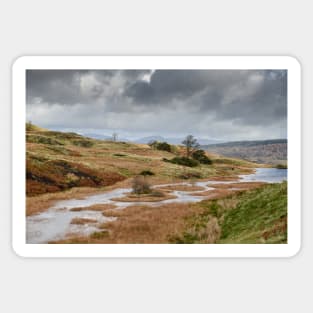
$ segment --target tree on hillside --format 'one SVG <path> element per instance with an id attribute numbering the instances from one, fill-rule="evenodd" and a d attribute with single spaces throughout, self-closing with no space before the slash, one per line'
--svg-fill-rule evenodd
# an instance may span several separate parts
<path id="1" fill-rule="evenodd" d="M 112 135 L 112 141 L 117 142 L 118 136 L 118 134 L 114 132 Z"/>
<path id="2" fill-rule="evenodd" d="M 184 144 L 186 148 L 186 154 L 187 158 L 189 158 L 193 152 L 197 150 L 200 146 L 195 137 L 191 135 L 188 135 L 182 142 L 183 146 Z"/>

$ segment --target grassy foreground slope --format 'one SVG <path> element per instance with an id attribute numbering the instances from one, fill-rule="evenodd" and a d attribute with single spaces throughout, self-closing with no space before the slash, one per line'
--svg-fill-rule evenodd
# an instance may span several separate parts
<path id="1" fill-rule="evenodd" d="M 31 196 L 62 191 L 76 187 L 100 187 L 109 186 L 137 175 L 146 170 L 151 170 L 155 175 L 151 177 L 151 183 L 158 182 L 170 182 L 188 177 L 201 178 L 231 176 L 250 172 L 255 164 L 237 159 L 225 158 L 209 155 L 213 161 L 213 165 L 200 165 L 193 169 L 164 161 L 164 159 L 170 159 L 178 155 L 184 155 L 183 147 L 175 147 L 175 153 L 154 149 L 147 145 L 124 142 L 103 141 L 89 138 L 73 133 L 50 131 L 27 123 L 26 128 L 26 168 L 27 195 Z"/>
<path id="2" fill-rule="evenodd" d="M 222 231 L 219 243 L 283 243 L 287 242 L 287 183 L 286 182 L 279 184 L 274 184 L 263 187 L 259 190 L 254 190 L 246 193 L 239 197 L 237 206 L 232 210 L 228 211 L 225 215 L 221 224 L 221 229 Z"/>
<path id="3" fill-rule="evenodd" d="M 200 214 L 196 214 L 188 218 L 182 233 L 171 238 L 172 242 L 177 243 L 225 243 L 229 244 L 268 243 L 287 243 L 287 181 L 279 184 L 268 184 L 256 189 L 235 194 L 222 199 L 211 201 L 201 201 L 200 206 L 204 209 Z"/>

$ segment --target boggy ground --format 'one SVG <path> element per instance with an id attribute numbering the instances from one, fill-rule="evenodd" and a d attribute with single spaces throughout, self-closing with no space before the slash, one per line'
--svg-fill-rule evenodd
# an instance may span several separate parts
<path id="1" fill-rule="evenodd" d="M 130 188 L 132 178 L 147 170 L 152 171 L 154 175 L 148 177 L 151 185 L 182 182 L 188 182 L 211 179 L 216 180 L 234 180 L 241 174 L 251 174 L 256 164 L 243 160 L 227 158 L 212 154 L 207 154 L 213 161 L 213 165 L 201 165 L 194 168 L 190 168 L 164 161 L 164 159 L 170 159 L 178 155 L 184 155 L 185 151 L 182 146 L 173 146 L 173 152 L 161 151 L 143 144 L 97 140 L 77 135 L 79 134 L 50 131 L 28 124 L 26 128 L 26 189 L 27 195 L 26 212 L 27 216 L 41 212 L 53 205 L 56 201 L 82 197 L 103 192 L 122 187 Z"/>
<path id="2" fill-rule="evenodd" d="M 214 192 L 209 199 L 196 203 L 173 203 L 154 207 L 142 205 L 134 205 L 121 210 L 108 209 L 102 212 L 104 216 L 117 218 L 100 226 L 103 230 L 86 237 L 72 237 L 52 243 L 185 243 L 284 243 L 287 239 L 287 208 L 286 204 L 287 194 L 287 184 L 246 184 L 241 190 L 229 190 L 221 189 Z"/>
<path id="3" fill-rule="evenodd" d="M 129 193 L 124 197 L 117 198 L 113 198 L 111 199 L 112 201 L 121 202 L 157 202 L 165 200 L 177 198 L 173 195 L 159 190 L 153 190 L 151 193 L 147 194 L 137 194 Z"/>

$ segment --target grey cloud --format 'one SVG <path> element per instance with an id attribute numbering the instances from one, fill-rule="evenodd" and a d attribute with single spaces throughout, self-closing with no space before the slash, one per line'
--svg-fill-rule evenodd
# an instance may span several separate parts
<path id="1" fill-rule="evenodd" d="M 219 138 L 227 136 L 231 139 L 237 139 L 245 136 L 251 138 L 264 138 L 285 137 L 287 128 L 287 72 L 283 70 L 158 70 L 154 71 L 146 70 L 28 70 L 27 74 L 27 118 L 45 127 L 85 127 L 103 129 L 121 129 L 132 132 L 142 132 L 154 134 L 161 132 L 165 134 L 191 133 Z"/>
<path id="2" fill-rule="evenodd" d="M 154 106 L 164 106 L 168 107 L 180 101 L 182 106 L 186 106 L 204 113 L 213 114 L 221 118 L 234 118 L 242 120 L 246 123 L 265 122 L 269 123 L 273 119 L 280 118 L 286 118 L 286 91 L 282 88 L 286 83 L 286 72 L 266 70 L 265 71 L 251 70 L 240 71 L 236 70 L 161 70 L 156 72 L 152 75 L 150 83 L 139 81 L 134 82 L 125 92 L 125 96 L 131 97 L 135 105 Z"/>
<path id="3" fill-rule="evenodd" d="M 106 88 L 110 87 L 110 84 L 113 78 L 118 76 L 125 77 L 125 82 L 128 79 L 136 79 L 148 71 L 143 71 L 135 70 L 126 72 L 117 70 L 27 70 L 26 77 L 27 103 L 34 103 L 34 100 L 40 99 L 44 102 L 61 104 L 92 103 L 104 97 Z M 91 87 L 86 91 L 84 88 L 84 81 L 85 83 L 85 87 Z M 90 86 L 86 86 L 90 77 Z"/>

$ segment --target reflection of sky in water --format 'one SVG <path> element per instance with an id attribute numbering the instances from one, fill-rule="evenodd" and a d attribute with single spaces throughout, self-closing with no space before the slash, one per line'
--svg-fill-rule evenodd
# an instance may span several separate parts
<path id="1" fill-rule="evenodd" d="M 285 180 L 287 180 L 287 169 L 266 168 L 257 168 L 255 174 L 251 175 L 240 175 L 244 182 L 245 181 L 260 181 L 264 182 L 273 183 L 281 182 Z"/>

